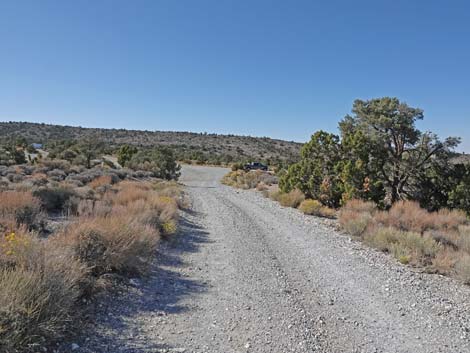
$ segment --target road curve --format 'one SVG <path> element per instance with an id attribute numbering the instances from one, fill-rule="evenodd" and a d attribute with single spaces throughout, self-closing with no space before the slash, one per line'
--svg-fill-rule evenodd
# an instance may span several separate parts
<path id="1" fill-rule="evenodd" d="M 184 167 L 181 179 L 191 200 L 192 210 L 182 217 L 183 234 L 163 246 L 157 270 L 149 281 L 136 286 L 135 293 L 128 298 L 115 301 L 108 308 L 116 318 L 102 327 L 101 343 L 106 339 L 108 350 L 98 349 L 93 352 L 195 352 L 199 353 L 264 352 L 384 352 L 397 353 L 470 352 L 469 330 L 470 326 L 470 290 L 453 279 L 421 273 L 398 263 L 384 254 L 371 250 L 328 227 L 321 219 L 305 216 L 296 210 L 284 208 L 253 191 L 240 191 L 221 185 L 220 180 L 227 169 L 206 167 Z"/>

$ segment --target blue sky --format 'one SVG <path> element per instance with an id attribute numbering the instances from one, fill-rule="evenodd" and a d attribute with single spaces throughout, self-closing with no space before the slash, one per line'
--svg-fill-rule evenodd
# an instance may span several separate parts
<path id="1" fill-rule="evenodd" d="M 47 1 L 0 0 L 0 120 L 16 120 L 99 127 L 191 131 L 245 134 L 304 141 L 316 130 L 323 129 L 335 132 L 339 120 L 350 111 L 353 100 L 395 95 L 410 105 L 425 109 L 425 121 L 419 126 L 443 136 L 461 136 L 464 140 L 461 149 L 470 152 L 470 1 L 400 0 L 339 1 L 217 0 L 103 0 Z"/>

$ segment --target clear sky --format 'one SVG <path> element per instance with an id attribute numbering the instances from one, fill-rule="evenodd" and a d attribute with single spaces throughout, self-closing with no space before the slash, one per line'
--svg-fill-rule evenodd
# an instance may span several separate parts
<path id="1" fill-rule="evenodd" d="M 342 1 L 286 0 L 90 0 L 58 1 L 40 0 L 0 0 L 0 120 L 20 120 L 95 127 L 112 127 L 155 130 L 170 130 L 245 134 L 306 141 L 312 132 L 322 128 L 335 133 L 339 120 L 350 111 L 353 100 L 395 95 L 410 105 L 425 109 L 425 121 L 419 126 L 443 136 L 461 136 L 464 141 L 461 149 L 470 152 L 470 1 L 438 0 L 346 0 Z"/>

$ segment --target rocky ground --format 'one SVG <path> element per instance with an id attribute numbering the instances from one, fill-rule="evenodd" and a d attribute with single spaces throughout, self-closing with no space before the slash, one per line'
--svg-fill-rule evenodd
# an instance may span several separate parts
<path id="1" fill-rule="evenodd" d="M 185 167 L 182 180 L 192 201 L 192 210 L 182 215 L 181 233 L 161 246 L 156 266 L 150 278 L 144 281 L 134 280 L 110 299 L 102 302 L 94 327 L 69 349 L 81 353 L 207 352 L 218 353 L 243 352 L 404 352 L 422 353 L 443 352 L 470 352 L 470 289 L 452 279 L 418 272 L 335 231 L 320 219 L 302 214 L 298 210 L 284 208 L 252 191 L 239 191 L 222 185 L 218 182 L 227 170 L 207 167 Z"/>

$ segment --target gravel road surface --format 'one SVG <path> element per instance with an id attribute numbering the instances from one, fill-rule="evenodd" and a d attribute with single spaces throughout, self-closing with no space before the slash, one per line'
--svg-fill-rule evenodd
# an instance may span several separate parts
<path id="1" fill-rule="evenodd" d="M 284 208 L 253 191 L 239 191 L 219 184 L 227 169 L 206 167 L 184 167 L 181 180 L 192 202 L 192 209 L 182 215 L 181 233 L 161 246 L 156 267 L 150 278 L 144 281 L 132 280 L 130 285 L 102 304 L 94 329 L 73 350 L 79 352 L 115 353 L 174 352 L 220 353 L 243 352 L 277 353 L 292 352 L 398 352 L 421 353 L 444 352 L 470 352 L 470 289 L 452 279 L 418 272 L 335 231 L 321 219 L 303 215 L 295 209 Z"/>

